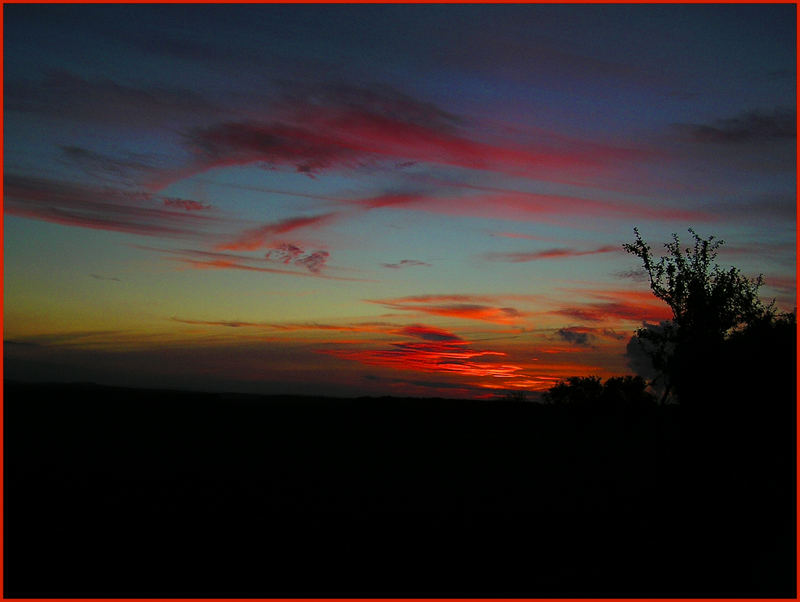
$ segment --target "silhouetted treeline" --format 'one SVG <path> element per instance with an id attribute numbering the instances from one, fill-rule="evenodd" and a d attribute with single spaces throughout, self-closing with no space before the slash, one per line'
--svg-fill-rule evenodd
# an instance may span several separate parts
<path id="1" fill-rule="evenodd" d="M 614 412 L 621 413 L 633 413 L 647 410 L 656 403 L 655 396 L 647 390 L 647 382 L 640 376 L 611 377 L 603 383 L 600 377 L 593 376 L 587 377 L 572 377 L 560 382 L 544 393 L 543 398 L 545 402 L 550 404 L 567 405 L 593 414 Z"/>
<path id="2" fill-rule="evenodd" d="M 82 385 L 5 384 L 6 596 L 208 596 L 231 597 L 343 596 L 638 597 L 671 596 L 794 596 L 793 473 L 776 470 L 755 496 L 741 489 L 750 485 L 722 478 L 719 490 L 699 489 L 680 405 L 616 403 L 612 412 L 592 412 L 579 405 L 430 399 L 339 399 L 283 398 L 134 390 Z M 752 504 L 731 524 L 723 506 L 741 495 Z M 714 461 L 725 464 L 727 453 L 720 449 Z M 749 520 L 759 528 L 741 529 Z"/>

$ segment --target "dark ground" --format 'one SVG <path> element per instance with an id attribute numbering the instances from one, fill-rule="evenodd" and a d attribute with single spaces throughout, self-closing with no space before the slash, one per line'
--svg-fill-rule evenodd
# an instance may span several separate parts
<path id="1" fill-rule="evenodd" d="M 796 596 L 796 526 L 794 417 L 696 422 L 674 405 L 620 412 L 592 412 L 521 402 L 484 402 L 431 399 L 335 399 L 279 398 L 122 389 L 87 385 L 37 385 L 5 382 L 5 596 L 12 597 L 791 597 Z"/>

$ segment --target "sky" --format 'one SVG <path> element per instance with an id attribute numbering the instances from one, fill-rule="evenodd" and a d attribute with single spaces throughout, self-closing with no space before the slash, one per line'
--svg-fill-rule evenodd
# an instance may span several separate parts
<path id="1" fill-rule="evenodd" d="M 786 311 L 795 307 L 796 149 L 796 7 L 792 5 L 4 5 L 4 365 L 6 378 L 274 394 L 429 396 L 491 398 L 521 391 L 535 395 L 568 376 L 632 374 L 627 345 L 636 328 L 670 318 L 669 308 L 651 295 L 639 261 L 622 249 L 638 229 L 658 255 L 673 232 L 690 241 L 689 229 L 725 240 L 717 261 L 767 281 L 760 293 Z"/>

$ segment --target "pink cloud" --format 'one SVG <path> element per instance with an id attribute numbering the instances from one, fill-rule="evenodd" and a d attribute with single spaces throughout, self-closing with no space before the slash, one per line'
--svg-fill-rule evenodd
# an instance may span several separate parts
<path id="1" fill-rule="evenodd" d="M 285 116 L 279 121 L 225 123 L 193 131 L 191 138 L 200 172 L 213 167 L 261 162 L 294 167 L 297 171 L 311 174 L 331 168 L 354 167 L 365 161 L 385 159 L 397 160 L 402 159 L 471 168 L 524 173 L 531 169 L 563 169 L 596 166 L 604 162 L 602 153 L 563 151 L 551 148 L 517 145 L 500 146 L 478 141 L 443 128 L 425 124 L 413 123 L 396 116 L 374 113 L 363 107 L 314 106 L 297 108 L 292 116 Z"/>
<path id="2" fill-rule="evenodd" d="M 385 263 L 381 264 L 383 267 L 391 269 L 397 269 L 411 267 L 421 266 L 425 267 L 429 267 L 432 265 L 424 261 L 404 259 L 396 263 Z"/>
<path id="3" fill-rule="evenodd" d="M 554 311 L 553 313 L 570 317 L 575 319 L 593 322 L 626 321 L 638 322 L 667 320 L 672 318 L 672 313 L 668 306 L 656 299 L 650 292 L 642 291 L 618 290 L 584 290 L 571 290 L 572 296 L 579 295 L 593 297 L 599 301 L 573 304 Z"/>
<path id="4" fill-rule="evenodd" d="M 568 140 L 552 133 L 534 132 L 524 137 L 516 136 L 490 140 L 467 120 L 448 113 L 433 104 L 414 99 L 386 86 L 361 87 L 330 84 L 313 86 L 288 85 L 286 98 L 269 106 L 251 119 L 218 123 L 189 130 L 185 135 L 195 160 L 181 173 L 175 173 L 172 177 L 184 177 L 215 168 L 259 163 L 269 167 L 286 167 L 311 175 L 330 169 L 356 168 L 378 162 L 388 162 L 396 167 L 425 163 L 510 173 L 526 177 L 564 180 L 564 174 L 595 174 L 613 165 L 649 159 L 658 154 L 654 150 L 599 143 L 587 140 Z"/>
<path id="5" fill-rule="evenodd" d="M 271 243 L 274 236 L 308 228 L 317 228 L 335 221 L 343 217 L 338 213 L 327 213 L 322 215 L 294 217 L 271 223 L 253 229 L 247 230 L 231 241 L 217 245 L 216 250 L 255 250 L 266 246 Z"/>
<path id="6" fill-rule="evenodd" d="M 250 265 L 232 260 L 219 259 L 211 260 L 199 260 L 187 258 L 175 258 L 174 260 L 190 266 L 191 268 L 205 270 L 219 270 L 223 269 L 287 275 L 305 277 L 314 277 L 335 280 L 355 282 L 361 282 L 365 281 L 364 279 L 334 276 L 311 271 L 304 272 Z"/>
<path id="7" fill-rule="evenodd" d="M 540 223 L 544 221 L 557 222 L 562 218 L 589 217 L 621 219 L 621 218 L 691 222 L 704 222 L 716 219 L 714 214 L 699 210 L 638 204 L 616 200 L 601 200 L 563 195 L 545 195 L 519 191 L 462 185 L 455 183 L 443 183 L 435 193 L 405 193 L 391 192 L 354 200 L 342 199 L 343 204 L 354 205 L 367 210 L 380 209 L 414 210 L 450 216 L 509 220 Z M 444 194 L 443 190 L 448 186 L 457 189 L 467 189 L 469 193 Z M 545 239 L 531 236 L 501 233 L 493 235 L 515 238 Z"/>
<path id="8" fill-rule="evenodd" d="M 184 211 L 173 211 L 163 208 L 163 203 L 158 196 L 147 193 L 135 193 L 109 188 L 99 189 L 51 179 L 8 175 L 4 178 L 4 210 L 7 214 L 72 226 L 130 233 L 149 236 L 186 237 L 196 237 L 204 230 L 218 223 L 217 219 Z"/>
<path id="9" fill-rule="evenodd" d="M 490 236 L 516 239 L 539 240 L 553 240 L 550 238 L 513 232 L 492 232 Z"/>
<path id="10" fill-rule="evenodd" d="M 596 249 L 585 251 L 581 251 L 574 249 L 565 248 L 551 249 L 531 252 L 501 253 L 490 253 L 485 256 L 492 261 L 501 261 L 519 263 L 545 259 L 578 257 L 582 256 L 615 252 L 622 252 L 621 247 L 615 246 L 604 246 Z"/>
<path id="11" fill-rule="evenodd" d="M 165 206 L 183 209 L 187 211 L 198 211 L 211 209 L 210 205 L 205 204 L 192 200 L 173 198 L 164 198 L 163 201 Z"/>
<path id="12" fill-rule="evenodd" d="M 291 243 L 281 243 L 276 247 L 268 251 L 265 257 L 270 260 L 282 263 L 288 265 L 303 254 L 303 249 Z"/>
<path id="13" fill-rule="evenodd" d="M 327 256 L 320 256 L 313 253 L 305 256 L 309 261 L 298 264 L 309 271 L 301 271 L 264 266 L 263 264 L 271 260 L 267 257 L 255 257 L 247 255 L 191 249 L 171 249 L 134 245 L 134 247 L 167 255 L 173 261 L 179 262 L 192 268 L 209 270 L 226 269 L 309 277 L 316 277 L 326 279 L 355 282 L 374 282 L 373 280 L 351 277 L 342 277 L 321 273 L 321 258 L 326 260 Z"/>
<path id="14" fill-rule="evenodd" d="M 307 253 L 300 247 L 296 245 L 288 243 L 281 243 L 276 247 L 267 252 L 265 256 L 267 260 L 280 262 L 286 265 L 292 264 L 304 267 L 315 274 L 321 271 L 330 255 L 327 251 L 322 250 L 318 250 Z"/>
<path id="15" fill-rule="evenodd" d="M 318 250 L 297 259 L 295 263 L 303 266 L 313 273 L 319 273 L 326 262 L 330 254 L 326 251 Z"/>

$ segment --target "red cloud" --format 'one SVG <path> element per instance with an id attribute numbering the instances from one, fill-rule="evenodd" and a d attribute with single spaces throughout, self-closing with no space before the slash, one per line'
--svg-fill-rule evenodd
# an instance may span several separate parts
<path id="1" fill-rule="evenodd" d="M 374 366 L 381 366 L 396 370 L 446 374 L 450 374 L 471 379 L 469 386 L 487 389 L 519 389 L 540 391 L 548 389 L 559 380 L 568 376 L 598 374 L 599 367 L 587 363 L 555 361 L 542 362 L 537 358 L 519 361 L 509 359 L 506 352 L 473 348 L 471 343 L 447 332 L 425 326 L 411 326 L 396 332 L 401 334 L 423 338 L 424 342 L 394 342 L 387 347 L 367 349 L 325 349 L 318 352 Z M 535 348 L 536 353 L 566 353 L 572 350 L 545 348 Z M 575 353 L 589 354 L 590 349 L 574 349 Z M 436 333 L 432 337 L 428 336 L 432 330 Z M 448 340 L 448 336 L 452 336 L 455 340 Z"/>
<path id="2" fill-rule="evenodd" d="M 505 356 L 504 353 L 492 351 L 477 351 L 466 348 L 460 343 L 427 343 L 395 343 L 392 349 L 374 350 L 323 350 L 319 352 L 346 359 L 355 360 L 368 365 L 384 366 L 402 370 L 451 373 L 479 377 L 515 378 L 520 366 L 487 362 L 477 359 L 489 356 Z"/>

